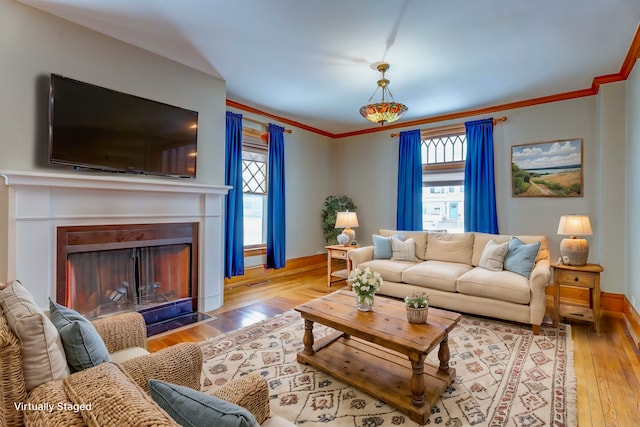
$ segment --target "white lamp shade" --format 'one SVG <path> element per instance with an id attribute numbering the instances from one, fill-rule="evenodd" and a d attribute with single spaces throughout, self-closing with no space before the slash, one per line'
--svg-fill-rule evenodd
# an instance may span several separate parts
<path id="1" fill-rule="evenodd" d="M 347 212 L 338 212 L 335 225 L 335 228 L 344 228 L 357 227 L 359 226 L 357 216 L 355 212 L 345 211 Z"/>
<path id="2" fill-rule="evenodd" d="M 561 235 L 578 236 L 589 236 L 593 234 L 592 231 L 589 218 L 587 215 L 564 215 L 566 216 L 561 216 L 557 232 L 557 234 Z"/>

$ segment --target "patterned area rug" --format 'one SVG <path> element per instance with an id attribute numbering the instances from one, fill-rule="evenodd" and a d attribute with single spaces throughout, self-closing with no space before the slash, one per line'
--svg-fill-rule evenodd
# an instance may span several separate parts
<path id="1" fill-rule="evenodd" d="M 573 367 L 573 353 L 570 326 L 562 324 L 557 328 L 542 326 L 540 335 L 534 336 L 528 327 L 464 315 L 462 320 L 450 335 L 451 366 L 456 369 L 456 378 L 433 409 L 427 425 L 458 426 L 576 426 L 575 374 Z M 303 321 L 297 312 L 289 311 L 282 315 L 201 343 L 205 361 L 203 391 L 221 385 L 238 376 L 257 371 L 267 379 L 271 392 L 271 407 L 273 412 L 299 425 L 332 427 L 345 426 L 377 427 L 382 426 L 417 426 L 408 416 L 381 401 L 314 368 L 296 362 L 296 353 L 302 349 Z M 314 335 L 318 337 L 332 333 L 331 329 L 315 323 Z M 437 349 L 427 359 L 437 367 Z"/>

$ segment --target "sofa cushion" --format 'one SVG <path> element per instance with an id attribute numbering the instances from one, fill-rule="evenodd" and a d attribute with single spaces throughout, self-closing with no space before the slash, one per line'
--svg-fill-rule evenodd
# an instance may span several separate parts
<path id="1" fill-rule="evenodd" d="M 207 425 L 223 427 L 260 427 L 254 417 L 247 409 L 196 390 L 157 380 L 149 380 L 149 391 L 152 398 L 178 423 L 183 426 L 203 426 Z"/>
<path id="2" fill-rule="evenodd" d="M 68 365 L 73 372 L 80 371 L 109 361 L 109 354 L 105 345 L 102 339 L 93 325 L 84 317 L 80 313 L 56 303 L 49 299 L 50 313 L 49 317 L 58 330 L 64 347 Z"/>
<path id="3" fill-rule="evenodd" d="M 531 293 L 528 280 L 521 275 L 505 270 L 497 272 L 491 271 L 480 267 L 476 267 L 458 277 L 456 290 L 460 293 L 470 295 L 511 302 L 519 304 L 529 304 Z"/>
<path id="4" fill-rule="evenodd" d="M 479 262 L 480 267 L 493 271 L 503 271 L 504 260 L 508 251 L 509 242 L 497 243 L 491 240 L 486 244 Z"/>
<path id="5" fill-rule="evenodd" d="M 372 271 L 378 272 L 384 281 L 401 282 L 402 280 L 402 272 L 406 269 L 415 265 L 415 262 L 385 260 L 379 259 L 381 260 L 375 260 L 367 261 L 358 265 L 358 268 L 362 270 L 368 268 Z"/>
<path id="6" fill-rule="evenodd" d="M 418 261 L 415 255 L 415 244 L 413 238 L 410 238 L 404 241 L 402 241 L 394 237 L 391 237 L 391 245 L 393 254 L 391 258 L 392 261 L 410 261 L 414 262 Z"/>
<path id="7" fill-rule="evenodd" d="M 505 234 L 494 234 L 475 232 L 473 249 L 472 262 L 472 266 L 479 266 L 480 259 L 486 245 L 489 241 L 493 241 L 498 244 L 507 242 L 507 244 L 512 236 Z"/>
<path id="8" fill-rule="evenodd" d="M 509 243 L 509 248 L 504 263 L 504 269 L 520 274 L 528 279 L 533 269 L 540 246 L 540 242 L 526 244 L 516 237 L 512 237 Z"/>
<path id="9" fill-rule="evenodd" d="M 406 269 L 402 273 L 402 282 L 409 284 L 432 288 L 444 291 L 452 292 L 456 292 L 456 280 L 463 274 L 473 268 L 467 264 L 438 261 L 433 260 L 420 263 Z"/>
<path id="10" fill-rule="evenodd" d="M 396 238 L 402 240 L 403 238 L 402 234 L 397 234 L 392 236 L 385 236 L 374 234 L 372 235 L 373 247 L 373 259 L 391 259 L 392 255 L 391 237 L 395 237 Z"/>
<path id="11" fill-rule="evenodd" d="M 25 385 L 27 392 L 44 382 L 63 379 L 69 375 L 69 371 L 63 346 L 57 329 L 35 302 L 33 298 L 20 282 L 13 281 L 0 290 L 0 307 L 12 332 L 17 336 L 21 343 L 21 347 Z"/>
<path id="12" fill-rule="evenodd" d="M 429 233 L 428 242 L 426 252 L 426 259 L 429 260 L 441 261 L 466 264 L 471 265 L 472 261 L 474 238 L 474 233 Z"/>
<path id="13" fill-rule="evenodd" d="M 380 235 L 389 237 L 398 234 L 402 236 L 402 240 L 406 240 L 410 238 L 414 238 L 415 248 L 415 253 L 416 257 L 420 260 L 426 260 L 426 252 L 428 237 L 428 232 L 424 231 L 400 231 L 396 230 L 380 229 L 379 232 Z"/>

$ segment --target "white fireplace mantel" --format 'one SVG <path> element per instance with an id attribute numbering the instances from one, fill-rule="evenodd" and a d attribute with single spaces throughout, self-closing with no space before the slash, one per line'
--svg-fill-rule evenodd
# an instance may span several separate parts
<path id="1" fill-rule="evenodd" d="M 48 308 L 48 296 L 55 296 L 56 230 L 58 226 L 87 225 L 171 223 L 176 222 L 199 222 L 199 311 L 205 312 L 219 308 L 223 302 L 224 273 L 223 269 L 224 239 L 224 197 L 231 187 L 197 183 L 189 180 L 169 178 L 152 178 L 135 176 L 70 174 L 17 171 L 0 171 L 8 190 L 8 260 L 7 271 L 9 279 L 18 279 L 30 290 L 42 308 Z"/>

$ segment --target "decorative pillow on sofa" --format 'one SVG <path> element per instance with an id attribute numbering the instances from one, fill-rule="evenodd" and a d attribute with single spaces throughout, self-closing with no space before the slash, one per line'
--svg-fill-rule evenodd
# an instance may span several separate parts
<path id="1" fill-rule="evenodd" d="M 502 271 L 504 266 L 504 261 L 509 248 L 509 242 L 506 242 L 499 244 L 492 240 L 489 240 L 485 246 L 478 265 L 492 271 Z"/>
<path id="2" fill-rule="evenodd" d="M 149 392 L 154 401 L 163 409 L 179 424 L 183 426 L 203 426 L 207 425 L 219 427 L 259 427 L 255 417 L 245 408 L 193 389 L 157 380 L 150 379 L 149 383 Z"/>
<path id="3" fill-rule="evenodd" d="M 426 251 L 426 259 L 447 262 L 452 262 L 471 265 L 472 259 L 474 240 L 474 233 L 469 232 L 461 233 L 449 233 L 429 232 L 428 241 Z"/>
<path id="4" fill-rule="evenodd" d="M 541 244 L 542 243 L 538 242 L 527 244 L 524 243 L 516 237 L 512 237 L 509 242 L 509 248 L 504 261 L 504 269 L 521 275 L 527 278 L 529 278 L 534 266 L 537 254 Z"/>
<path id="5" fill-rule="evenodd" d="M 391 238 L 391 243 L 393 255 L 390 260 L 397 261 L 410 261 L 414 262 L 418 261 L 415 255 L 415 243 L 413 238 L 410 238 L 404 241 L 402 241 L 394 237 Z"/>
<path id="6" fill-rule="evenodd" d="M 19 281 L 14 281 L 0 288 L 0 308 L 4 313 L 5 318 L 12 331 L 20 341 L 23 361 L 23 373 L 27 392 L 41 384 L 53 380 L 60 380 L 70 375 L 63 346 L 56 328 L 39 307 L 31 295 Z"/>
<path id="7" fill-rule="evenodd" d="M 393 255 L 391 243 L 391 237 L 394 237 L 402 241 L 403 235 L 399 234 L 392 236 L 383 236 L 376 234 L 372 234 L 373 246 L 373 259 L 390 259 Z"/>
<path id="8" fill-rule="evenodd" d="M 109 361 L 109 354 L 104 342 L 91 322 L 84 317 L 80 313 L 56 303 L 49 299 L 50 313 L 50 319 L 58 330 L 65 350 L 67 362 L 73 372 L 80 371 Z"/>

